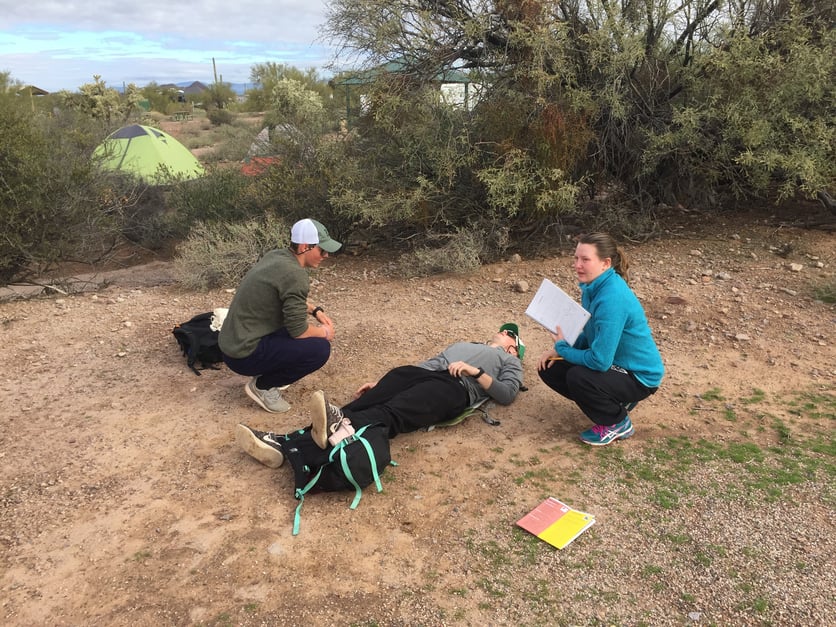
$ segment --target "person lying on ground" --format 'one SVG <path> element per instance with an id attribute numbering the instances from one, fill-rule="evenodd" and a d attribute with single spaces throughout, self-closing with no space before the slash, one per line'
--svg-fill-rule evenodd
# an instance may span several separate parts
<path id="1" fill-rule="evenodd" d="M 321 389 L 312 394 L 310 405 L 313 416 L 310 436 L 319 448 L 325 450 L 330 447 L 329 438 L 347 425 L 354 429 L 369 425 L 381 424 L 387 427 L 390 440 L 400 434 L 427 428 L 457 417 L 469 407 L 489 398 L 502 405 L 508 405 L 515 399 L 522 385 L 523 373 L 521 362 L 525 349 L 516 324 L 507 322 L 486 342 L 456 342 L 436 355 L 416 365 L 399 366 L 390 370 L 376 383 L 366 383 L 358 389 L 352 401 L 341 407 L 332 404 Z M 239 423 L 236 429 L 236 440 L 243 451 L 269 467 L 277 468 L 283 464 L 282 437 L 272 432 L 261 432 Z"/>

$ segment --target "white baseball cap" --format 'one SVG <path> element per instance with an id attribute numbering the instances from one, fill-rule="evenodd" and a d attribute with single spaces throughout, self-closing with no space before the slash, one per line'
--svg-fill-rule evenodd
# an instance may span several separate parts
<path id="1" fill-rule="evenodd" d="M 330 237 L 326 228 L 318 221 L 311 219 L 302 219 L 294 224 L 291 231 L 291 242 L 297 244 L 314 244 L 319 246 L 328 253 L 334 253 L 341 248 L 342 244 Z"/>

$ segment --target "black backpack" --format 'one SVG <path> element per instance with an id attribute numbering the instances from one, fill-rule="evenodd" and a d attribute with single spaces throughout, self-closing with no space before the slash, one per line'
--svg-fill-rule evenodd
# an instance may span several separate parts
<path id="1" fill-rule="evenodd" d="M 214 312 L 207 312 L 195 316 L 188 321 L 175 326 L 172 332 L 183 354 L 187 359 L 188 366 L 200 377 L 200 373 L 196 365 L 199 361 L 202 368 L 219 369 L 213 365 L 224 360 L 218 344 L 219 332 L 210 328 Z"/>
<path id="2" fill-rule="evenodd" d="M 388 465 L 396 465 L 391 459 L 388 432 L 388 427 L 378 424 L 359 427 L 355 433 L 328 450 L 320 449 L 312 439 L 309 427 L 278 437 L 283 453 L 293 467 L 295 487 L 295 498 L 300 501 L 294 517 L 293 536 L 299 533 L 301 510 L 306 494 L 329 491 L 355 490 L 355 496 L 349 508 L 356 509 L 362 496 L 362 489 L 374 483 L 379 493 L 383 490 L 380 477 Z"/>

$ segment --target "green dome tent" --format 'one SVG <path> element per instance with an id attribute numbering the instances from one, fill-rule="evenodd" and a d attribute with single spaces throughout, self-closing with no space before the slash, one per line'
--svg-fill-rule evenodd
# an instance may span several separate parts
<path id="1" fill-rule="evenodd" d="M 110 170 L 131 173 L 150 184 L 162 184 L 173 178 L 178 178 L 188 180 L 198 178 L 204 174 L 204 169 L 200 163 L 188 149 L 170 135 L 156 128 L 134 124 L 122 128 L 114 132 L 98 146 L 94 152 L 94 158 L 101 159 L 101 167 Z"/>

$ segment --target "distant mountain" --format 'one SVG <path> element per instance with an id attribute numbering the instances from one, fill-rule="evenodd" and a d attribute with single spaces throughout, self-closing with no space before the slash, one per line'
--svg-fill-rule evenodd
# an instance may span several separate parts
<path id="1" fill-rule="evenodd" d="M 212 84 L 212 81 L 183 81 L 174 83 L 178 88 L 183 89 L 185 93 L 198 93 Z M 245 91 L 252 88 L 254 84 L 248 83 L 230 83 L 232 90 L 238 95 L 244 95 Z M 202 86 L 202 89 L 198 88 L 194 86 Z M 189 91 L 190 87 L 194 91 Z"/>

